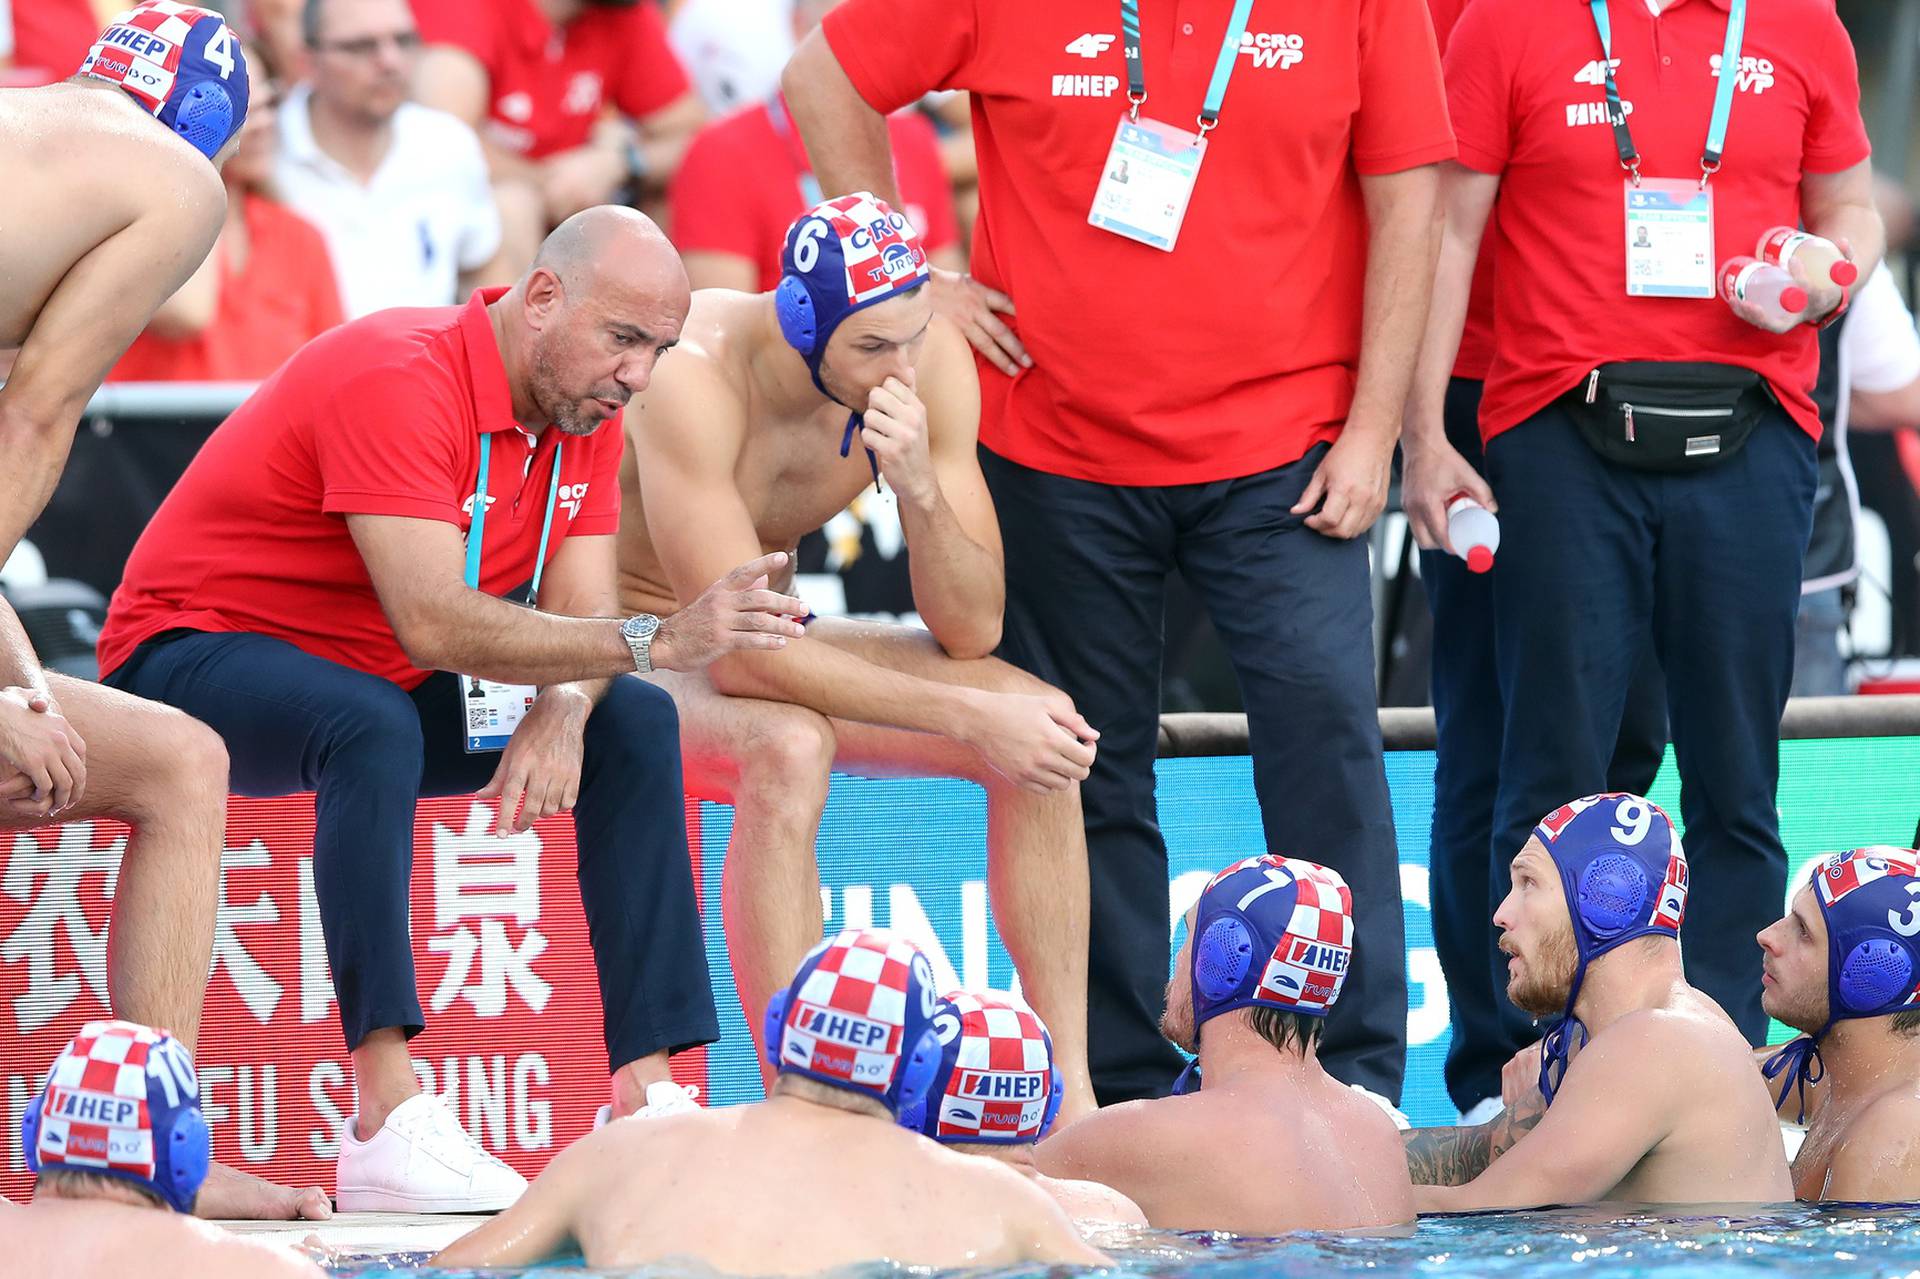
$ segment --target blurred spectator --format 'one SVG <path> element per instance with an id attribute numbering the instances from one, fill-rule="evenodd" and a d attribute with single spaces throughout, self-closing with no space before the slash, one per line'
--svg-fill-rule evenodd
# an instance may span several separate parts
<path id="1" fill-rule="evenodd" d="M 103 10 L 86 0 L 0 0 L 0 66 L 11 67 L 10 84 L 52 83 L 72 74 L 85 58 L 96 34 L 119 12 L 130 7 L 135 0 L 106 0 Z"/>
<path id="2" fill-rule="evenodd" d="M 265 378 L 310 338 L 343 321 L 338 293 L 325 241 L 313 226 L 266 194 L 274 166 L 277 93 L 266 72 L 267 57 L 251 47 L 245 53 L 255 71 L 250 108 L 236 150 L 222 171 L 229 199 L 225 224 L 205 262 L 155 314 L 150 324 L 108 376 L 109 381 L 252 381 Z"/>
<path id="3" fill-rule="evenodd" d="M 491 169 L 503 226 L 502 278 L 516 278 L 531 262 L 546 229 L 585 207 L 663 190 L 705 114 L 667 40 L 664 19 L 656 5 L 631 0 L 412 0 L 426 46 L 417 75 L 418 100 L 451 113 L 480 131 Z"/>
<path id="4" fill-rule="evenodd" d="M 670 188 L 672 237 L 683 256 L 693 287 L 767 291 L 778 283 L 783 238 L 790 223 L 822 198 L 797 128 L 777 88 L 765 98 L 700 130 Z M 965 255 L 958 242 L 952 194 L 943 170 L 937 135 L 929 121 L 915 109 L 894 113 L 888 121 L 902 210 L 918 232 L 934 266 L 964 271 Z M 795 0 L 791 20 L 795 39 L 811 31 L 840 0 Z"/>
<path id="5" fill-rule="evenodd" d="M 280 74 L 284 83 L 304 82 L 309 78 L 308 53 L 303 33 L 305 0 L 244 0 L 245 13 L 252 30 L 249 43 L 259 45 Z"/>
<path id="6" fill-rule="evenodd" d="M 667 0 L 669 39 L 706 107 L 717 115 L 768 99 L 778 88 L 780 74 L 794 47 L 790 25 L 795 0 Z"/>
<path id="7" fill-rule="evenodd" d="M 275 180 L 279 196 L 321 230 L 329 245 L 347 318 L 395 306 L 445 306 L 459 301 L 500 249 L 500 223 L 480 145 L 471 129 L 447 113 L 407 101 L 420 38 L 406 0 L 306 0 L 304 23 L 311 70 L 310 82 L 295 89 L 281 107 Z"/>

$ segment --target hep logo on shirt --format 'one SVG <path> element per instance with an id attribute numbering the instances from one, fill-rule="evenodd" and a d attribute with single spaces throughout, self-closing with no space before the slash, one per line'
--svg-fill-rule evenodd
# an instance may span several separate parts
<path id="1" fill-rule="evenodd" d="M 1250 58 L 1255 67 L 1289 69 L 1304 60 L 1304 39 L 1296 34 L 1243 32 L 1238 53 Z"/>
<path id="2" fill-rule="evenodd" d="M 1752 56 L 1742 56 L 1735 77 L 1736 90 L 1753 93 L 1756 97 L 1775 84 L 1775 66 L 1769 59 Z M 1720 75 L 1723 61 L 1721 54 L 1711 54 L 1709 60 L 1710 73 L 1717 79 Z"/>

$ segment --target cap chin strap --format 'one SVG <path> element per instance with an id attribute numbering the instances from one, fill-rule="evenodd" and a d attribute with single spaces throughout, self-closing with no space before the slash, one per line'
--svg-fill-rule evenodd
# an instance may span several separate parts
<path id="1" fill-rule="evenodd" d="M 1554 1079 L 1556 1065 L 1559 1078 L 1563 1079 L 1572 1054 L 1589 1043 L 1589 1033 L 1583 1022 L 1574 1014 L 1575 1003 L 1584 981 L 1588 960 L 1583 957 L 1578 963 L 1561 1019 L 1546 1033 L 1541 1042 L 1541 1059 L 1538 1082 L 1545 1103 L 1550 1106 L 1558 1087 Z M 1571 1041 L 1577 1031 L 1578 1043 Z"/>
<path id="2" fill-rule="evenodd" d="M 819 391 L 831 401 L 849 409 L 850 413 L 839 450 L 839 457 L 844 458 L 849 456 L 856 433 L 864 424 L 864 414 L 847 405 L 830 391 L 823 382 L 820 370 L 824 359 L 826 343 L 822 342 L 820 350 L 812 355 L 804 357 L 813 383 Z M 877 464 L 877 458 L 872 448 L 863 448 L 868 458 L 876 489 L 881 486 L 881 479 Z"/>
<path id="3" fill-rule="evenodd" d="M 1180 1096 L 1200 1091 L 1202 1082 L 1199 1059 L 1195 1057 L 1185 1068 L 1173 1086 L 1173 1095 Z"/>
<path id="4" fill-rule="evenodd" d="M 1763 1067 L 1763 1074 L 1770 1081 L 1780 1079 L 1780 1087 L 1776 1097 L 1776 1109 L 1784 1104 L 1790 1091 L 1798 1088 L 1799 1102 L 1796 1123 L 1804 1123 L 1806 1116 L 1806 1089 L 1809 1084 L 1816 1084 L 1824 1078 L 1826 1070 L 1818 1044 L 1832 1028 L 1836 1019 L 1831 1017 L 1814 1035 L 1800 1037 L 1790 1042 L 1767 1060 Z"/>

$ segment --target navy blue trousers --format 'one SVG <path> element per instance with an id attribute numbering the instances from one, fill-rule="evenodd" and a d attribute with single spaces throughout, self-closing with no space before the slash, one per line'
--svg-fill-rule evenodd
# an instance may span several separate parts
<path id="1" fill-rule="evenodd" d="M 438 672 L 413 691 L 311 655 L 281 640 L 256 635 L 176 632 L 143 644 L 106 682 L 127 692 L 176 706 L 220 732 L 229 752 L 232 790 L 251 797 L 316 792 L 315 888 L 347 1046 L 353 1050 L 374 1029 L 397 1026 L 410 1035 L 424 1028 L 408 928 L 415 803 L 418 797 L 467 794 L 487 784 L 499 761 L 499 752 L 467 754 L 456 676 Z M 585 725 L 582 775 L 575 812 L 579 885 L 598 971 L 610 1066 L 719 1038 L 686 837 L 677 717 L 669 695 L 641 681 L 618 678 Z"/>
<path id="2" fill-rule="evenodd" d="M 1505 716 L 1492 848 L 1517 851 L 1539 819 L 1567 800 L 1603 790 L 1628 694 L 1650 638 L 1664 675 L 1692 879 L 1681 941 L 1689 980 L 1720 1003 L 1755 1045 L 1765 1034 L 1756 933 L 1780 915 L 1788 870 L 1777 819 L 1779 721 L 1789 692 L 1803 559 L 1809 538 L 1817 474 L 1814 443 L 1781 409 L 1771 409 L 1740 452 L 1715 466 L 1688 473 L 1649 473 L 1605 462 L 1586 444 L 1563 408 L 1553 404 L 1489 443 L 1485 467 L 1500 508 L 1502 543 L 1493 584 L 1496 658 Z M 1509 852 L 1498 854 L 1492 868 L 1495 899 L 1507 892 Z"/>
<path id="3" fill-rule="evenodd" d="M 1367 544 L 1325 538 L 1290 513 L 1326 450 L 1322 445 L 1298 463 L 1235 480 L 1167 487 L 1120 487 L 1054 476 L 979 452 L 1007 546 L 1007 607 L 1001 656 L 1064 690 L 1102 736 L 1092 774 L 1082 787 L 1091 876 L 1089 1043 L 1094 1086 L 1103 1104 L 1168 1092 L 1182 1062 L 1158 1030 L 1168 972 L 1168 860 L 1157 818 L 1155 779 L 1167 578 L 1176 567 L 1203 602 L 1228 651 L 1247 706 L 1255 786 L 1268 850 L 1322 863 L 1340 871 L 1353 888 L 1356 922 L 1354 964 L 1327 1025 L 1321 1057 L 1335 1076 L 1397 1099 L 1404 1074 L 1407 1001 L 1403 916 L 1394 833 L 1377 720 Z M 1222 845 L 1210 857 L 1215 869 L 1261 850 Z"/>
<path id="4" fill-rule="evenodd" d="M 1462 1111 L 1501 1092 L 1501 1070 L 1515 1052 L 1539 1037 L 1530 1018 L 1507 1001 L 1505 963 L 1492 926 L 1494 863 L 1505 865 L 1518 850 L 1493 848 L 1493 814 L 1499 775 L 1504 715 L 1495 656 L 1494 577 L 1503 571 L 1509 535 L 1503 526 L 1502 552 L 1491 574 L 1473 574 L 1458 557 L 1439 550 L 1421 551 L 1421 577 L 1433 617 L 1431 692 L 1437 729 L 1434 812 L 1430 853 L 1432 920 L 1437 954 L 1446 980 L 1451 1011 L 1451 1037 L 1444 1073 L 1449 1095 Z M 1649 641 L 1632 683 L 1610 764 L 1606 789 L 1645 793 L 1659 769 L 1666 741 L 1665 688 Z M 1445 410 L 1446 438 L 1469 463 L 1484 470 L 1477 414 L 1483 383 L 1456 377 L 1448 388 Z"/>

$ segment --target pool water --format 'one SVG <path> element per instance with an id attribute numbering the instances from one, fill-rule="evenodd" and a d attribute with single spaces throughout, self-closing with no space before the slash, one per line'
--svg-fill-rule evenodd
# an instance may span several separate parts
<path id="1" fill-rule="evenodd" d="M 1128 1229 L 1098 1236 L 1093 1241 L 1115 1257 L 1120 1274 L 1148 1279 L 1181 1279 L 1205 1272 L 1206 1279 L 1317 1279 L 1334 1276 L 1556 1276 L 1711 1279 L 1716 1276 L 1906 1276 L 1920 1274 L 1920 1214 L 1914 1206 L 1845 1208 L 1796 1205 L 1716 1215 L 1696 1207 L 1668 1212 L 1590 1208 L 1521 1213 L 1488 1213 L 1429 1218 L 1400 1238 L 1308 1234 L 1273 1240 Z M 357 1279 L 478 1279 L 516 1272 L 459 1272 L 424 1269 L 425 1254 L 389 1254 L 343 1259 L 329 1266 L 329 1274 Z M 662 1279 L 714 1273 L 693 1265 L 657 1265 L 629 1271 L 590 1271 L 577 1263 L 540 1266 L 518 1274 L 573 1279 L 618 1275 Z M 1062 1279 L 1063 1270 L 1032 1267 L 955 1273 L 985 1279 Z M 930 1271 L 878 1264 L 841 1272 L 838 1279 L 877 1279 L 929 1275 Z"/>

